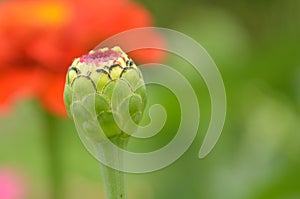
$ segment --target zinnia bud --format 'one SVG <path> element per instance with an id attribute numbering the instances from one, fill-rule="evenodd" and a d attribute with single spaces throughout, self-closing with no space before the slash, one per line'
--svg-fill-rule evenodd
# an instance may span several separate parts
<path id="1" fill-rule="evenodd" d="M 110 138 L 117 136 L 122 136 L 127 137 L 129 133 L 133 133 L 134 129 L 132 128 L 131 120 L 136 124 L 140 123 L 146 102 L 146 90 L 141 73 L 131 58 L 118 47 L 114 47 L 110 49 L 106 48 L 91 51 L 87 54 L 75 59 L 69 69 L 67 74 L 64 95 L 64 100 L 70 117 L 85 117 L 85 121 L 89 120 L 90 115 L 96 115 L 99 125 L 107 137 Z M 85 131 L 90 139 L 97 141 L 101 140 L 101 136 L 96 128 L 87 126 L 83 128 L 91 128 Z M 80 103 L 83 108 L 79 111 L 74 112 L 72 107 L 74 103 Z M 124 129 L 131 131 L 124 133 Z M 74 115 L 79 113 L 80 116 Z M 89 113 L 94 112 L 93 114 Z"/>

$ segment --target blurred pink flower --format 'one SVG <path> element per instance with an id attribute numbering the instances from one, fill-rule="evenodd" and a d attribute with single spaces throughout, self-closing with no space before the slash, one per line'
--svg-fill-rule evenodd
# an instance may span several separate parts
<path id="1" fill-rule="evenodd" d="M 26 193 L 26 184 L 24 181 L 24 180 L 20 174 L 14 170 L 9 168 L 0 168 L 0 199 L 25 199 Z"/>

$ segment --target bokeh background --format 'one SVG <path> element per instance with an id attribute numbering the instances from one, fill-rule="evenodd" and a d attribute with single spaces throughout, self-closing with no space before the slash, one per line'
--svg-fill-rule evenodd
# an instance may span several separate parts
<path id="1" fill-rule="evenodd" d="M 204 159 L 197 159 L 198 151 L 209 123 L 210 113 L 210 101 L 208 92 L 204 82 L 185 61 L 171 55 L 165 57 L 163 62 L 179 70 L 189 79 L 198 96 L 201 112 L 201 120 L 198 135 L 190 148 L 177 162 L 162 170 L 146 174 L 127 174 L 129 198 L 134 199 L 198 199 L 202 198 L 223 199 L 300 199 L 300 146 L 300 113 L 300 1 L 294 0 L 243 0 L 239 1 L 207 0 L 163 0 L 159 1 L 147 0 L 125 1 L 121 0 L 107 1 L 77 1 L 67 2 L 64 8 L 75 8 L 78 18 L 59 29 L 57 25 L 59 19 L 50 16 L 56 16 L 48 4 L 35 8 L 22 7 L 24 1 L 18 0 L 12 5 L 7 5 L 8 0 L 1 0 L 0 7 L 0 99 L 2 110 L 0 120 L 0 199 L 54 199 L 61 198 L 72 199 L 87 198 L 91 199 L 104 198 L 103 186 L 99 164 L 85 149 L 78 138 L 74 125 L 65 115 L 55 93 L 62 93 L 63 79 L 67 68 L 73 57 L 94 47 L 108 36 L 119 31 L 131 28 L 152 25 L 173 29 L 185 33 L 203 45 L 215 61 L 224 79 L 228 101 L 227 119 L 221 138 L 212 152 Z M 169 116 L 165 127 L 159 135 L 148 141 L 133 140 L 130 145 L 131 150 L 146 151 L 161 147 L 173 138 L 180 120 L 179 105 L 174 95 L 168 90 L 158 86 L 149 86 L 149 104 L 158 102 L 165 106 Z M 73 10 L 62 10 L 62 20 L 70 16 L 65 13 Z M 62 40 L 66 43 L 53 49 L 52 43 L 61 44 Z M 38 10 L 40 18 L 32 17 L 33 13 Z M 45 1 L 33 1 L 32 6 Z M 30 79 L 35 75 L 42 78 Z M 50 94 L 55 85 L 54 94 Z M 26 49 L 33 43 L 32 48 Z M 56 57 L 60 63 L 55 62 Z"/>

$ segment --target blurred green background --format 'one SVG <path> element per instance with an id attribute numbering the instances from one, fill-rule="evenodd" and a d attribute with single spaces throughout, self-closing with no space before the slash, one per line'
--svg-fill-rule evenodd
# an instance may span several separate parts
<path id="1" fill-rule="evenodd" d="M 154 16 L 156 26 L 169 28 L 185 33 L 203 45 L 215 61 L 224 79 L 228 101 L 227 119 L 221 138 L 212 152 L 204 160 L 197 157 L 210 117 L 210 101 L 206 86 L 201 77 L 194 74 L 187 63 L 171 55 L 165 63 L 173 66 L 188 77 L 198 95 L 202 119 L 197 137 L 190 148 L 180 159 L 170 166 L 162 170 L 146 174 L 127 174 L 129 199 L 202 199 L 300 199 L 300 146 L 300 136 L 299 132 L 300 122 L 299 106 L 300 98 L 300 1 L 294 0 L 239 0 L 224 1 L 220 0 L 185 1 L 175 0 L 139 0 Z M 36 101 L 32 100 L 19 103 L 8 116 L 0 117 L 0 166 L 15 167 L 24 174 L 28 184 L 28 198 L 47 198 L 48 193 L 49 167 L 48 161 L 47 140 L 40 132 L 47 130 L 48 124 L 44 122 L 45 115 Z M 65 119 L 52 118 L 55 122 L 55 129 L 60 138 L 58 145 L 60 157 L 63 162 L 64 194 L 66 198 L 73 199 L 86 198 L 93 199 L 104 197 L 101 175 L 98 163 L 84 148 L 78 137 L 72 121 Z M 133 141 L 131 147 L 142 151 L 160 147 L 172 138 L 172 132 L 176 131 L 180 118 L 179 106 L 174 95 L 165 89 L 150 85 L 149 90 L 150 102 L 159 102 L 165 106 L 169 115 L 167 124 L 159 136 L 146 145 Z"/>

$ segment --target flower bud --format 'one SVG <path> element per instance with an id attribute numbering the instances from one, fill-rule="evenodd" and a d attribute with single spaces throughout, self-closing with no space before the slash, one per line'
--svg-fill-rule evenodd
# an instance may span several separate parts
<path id="1" fill-rule="evenodd" d="M 85 121 L 93 121 L 96 116 L 97 125 L 99 125 L 106 136 L 110 138 L 117 136 L 122 136 L 127 137 L 129 133 L 133 133 L 136 126 L 141 121 L 143 112 L 146 104 L 146 90 L 141 72 L 137 67 L 131 58 L 118 47 L 114 47 L 110 49 L 106 48 L 91 51 L 87 54 L 75 59 L 69 69 L 66 78 L 66 82 L 64 94 L 64 101 L 70 117 L 75 118 L 80 118 Z M 84 131 L 89 138 L 97 141 L 101 140 L 101 136 L 95 125 L 87 125 L 86 122 L 80 122 L 84 129 Z M 78 105 L 82 108 L 77 109 Z"/>

